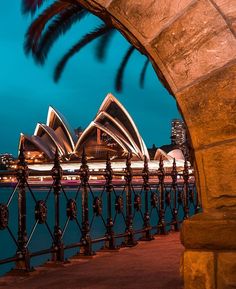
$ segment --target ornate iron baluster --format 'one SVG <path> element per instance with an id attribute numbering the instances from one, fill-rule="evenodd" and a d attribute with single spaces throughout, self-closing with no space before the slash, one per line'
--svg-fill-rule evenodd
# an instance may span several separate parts
<path id="1" fill-rule="evenodd" d="M 159 185 L 160 196 L 159 197 L 159 217 L 158 228 L 157 233 L 162 235 L 166 234 L 165 214 L 165 201 L 164 184 L 165 174 L 163 162 L 162 155 L 160 158 L 158 173 Z"/>
<path id="2" fill-rule="evenodd" d="M 128 154 L 126 162 L 125 176 L 126 184 L 126 230 L 125 230 L 128 235 L 125 238 L 124 245 L 130 247 L 134 246 L 138 243 L 137 242 L 134 237 L 133 226 L 132 207 L 132 173 L 131 162 L 132 154 Z"/>
<path id="3" fill-rule="evenodd" d="M 143 187 L 145 195 L 145 205 L 144 222 L 143 227 L 145 230 L 143 237 L 140 240 L 147 241 L 153 240 L 153 236 L 151 234 L 150 220 L 149 209 L 149 202 L 148 195 L 150 190 L 149 179 L 149 174 L 148 161 L 146 156 L 144 156 L 144 167 L 142 172 L 143 174 Z"/>
<path id="4" fill-rule="evenodd" d="M 20 149 L 19 159 L 17 167 L 17 179 L 19 183 L 18 196 L 18 249 L 16 253 L 16 254 L 19 259 L 16 263 L 16 270 L 29 271 L 30 271 L 30 259 L 29 252 L 27 246 L 28 236 L 27 238 L 26 219 L 26 184 L 28 176 L 28 169 L 27 165 L 25 161 L 24 149 L 22 145 Z"/>
<path id="5" fill-rule="evenodd" d="M 184 185 L 184 197 L 183 195 L 184 203 L 184 219 L 190 218 L 189 217 L 189 173 L 187 160 L 185 160 L 183 173 Z"/>
<path id="6" fill-rule="evenodd" d="M 53 188 L 54 192 L 54 198 L 55 214 L 54 235 L 53 248 L 56 252 L 55 251 L 52 255 L 52 260 L 54 261 L 58 261 L 63 262 L 64 260 L 64 247 L 62 239 L 62 230 L 60 227 L 60 200 L 61 184 L 61 180 L 63 172 L 61 166 L 60 167 L 59 153 L 57 149 L 56 149 L 54 161 L 54 166 L 52 169 L 52 175 L 54 182 Z"/>
<path id="7" fill-rule="evenodd" d="M 94 254 L 92 250 L 92 244 L 90 234 L 89 218 L 88 197 L 88 189 L 89 173 L 89 169 L 87 163 L 87 158 L 84 147 L 83 150 L 81 163 L 80 172 L 80 176 L 82 191 L 82 233 L 81 242 L 83 245 L 80 249 L 80 253 L 86 256 L 90 256 Z"/>
<path id="8" fill-rule="evenodd" d="M 107 215 L 106 236 L 107 238 L 105 242 L 105 249 L 113 250 L 116 249 L 115 242 L 113 227 L 114 226 L 112 216 L 112 203 L 111 194 L 113 190 L 112 180 L 113 178 L 113 171 L 111 165 L 110 156 L 109 158 L 109 153 L 107 153 L 107 157 L 105 175 L 106 183 L 107 203 Z"/>
<path id="9" fill-rule="evenodd" d="M 178 174 L 176 166 L 176 161 L 174 157 L 174 159 L 171 173 L 172 181 L 172 186 L 174 197 L 174 205 L 172 211 L 173 218 L 172 221 L 174 225 L 174 229 L 175 231 L 179 231 L 178 218 L 177 201 L 177 178 Z"/>

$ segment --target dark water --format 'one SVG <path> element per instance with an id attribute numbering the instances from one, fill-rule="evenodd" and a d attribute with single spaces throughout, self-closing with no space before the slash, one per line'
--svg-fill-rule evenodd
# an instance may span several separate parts
<path id="1" fill-rule="evenodd" d="M 89 211 L 90 233 L 92 239 L 103 237 L 106 232 L 106 228 L 104 224 L 107 218 L 107 196 L 102 187 L 95 187 L 89 193 Z M 122 186 L 116 188 L 112 195 L 112 215 L 114 222 L 114 230 L 116 234 L 125 232 L 125 192 Z M 66 213 L 67 198 L 73 200 L 78 194 L 77 203 L 77 216 L 79 224 L 81 225 L 82 216 L 81 203 L 81 191 L 77 194 L 77 188 L 64 188 L 67 197 L 62 192 L 60 195 L 60 225 L 63 230 L 66 223 L 67 217 Z M 51 248 L 52 243 L 52 239 L 48 230 L 45 224 L 38 224 L 29 244 L 28 248 L 30 252 Z M 144 194 L 140 186 L 135 188 L 132 194 L 133 228 L 136 230 L 141 229 L 143 225 L 144 205 Z M 17 247 L 7 229 L 0 231 L 0 259 L 11 257 L 15 255 Z M 17 241 L 18 219 L 18 209 L 17 190 L 9 206 L 9 229 Z M 63 237 L 63 244 L 68 245 L 80 241 L 81 233 L 75 221 L 69 221 Z M 29 190 L 26 191 L 27 207 L 27 235 L 29 237 L 35 222 L 35 202 Z M 47 207 L 48 211 L 47 220 L 51 233 L 54 229 L 55 213 L 53 192 L 51 192 L 47 201 Z M 36 200 L 44 200 L 48 193 L 49 188 L 31 188 Z M 150 200 L 151 192 L 149 192 L 149 209 L 151 217 L 150 220 L 152 226 L 158 225 L 158 208 L 151 208 Z M 102 216 L 96 216 L 93 212 L 93 199 L 98 196 L 102 201 Z M 14 188 L 2 188 L 0 190 L 0 203 L 7 203 Z M 115 197 L 119 195 L 123 196 L 124 204 L 123 213 L 117 214 L 115 210 Z M 36 257 L 31 259 L 31 265 L 36 266 L 41 264 L 50 259 L 50 254 Z M 136 211 L 133 206 L 134 194 L 140 194 L 142 201 L 141 211 Z M 173 197 L 172 199 L 172 207 L 166 206 L 165 217 L 166 223 L 171 222 L 172 218 L 171 210 L 173 207 Z M 14 263 L 9 263 L 4 265 L 0 265 L 0 274 L 2 275 L 14 267 Z M 80 248 L 65 250 L 65 257 L 68 258 L 78 252 Z M 183 219 L 183 206 L 179 204 L 178 220 Z M 104 244 L 104 242 L 93 244 L 93 250 L 99 250 Z M 194 205 L 190 205 L 190 214 L 194 213 Z M 123 240 L 123 238 L 116 239 L 118 246 Z M 166 193 L 171 192 L 171 188 L 166 188 Z M 138 239 L 141 235 L 137 233 L 136 238 Z M 152 191 L 155 191 L 157 188 L 153 186 Z M 154 234 L 157 229 L 153 229 Z M 170 229 L 170 225 L 166 228 Z"/>

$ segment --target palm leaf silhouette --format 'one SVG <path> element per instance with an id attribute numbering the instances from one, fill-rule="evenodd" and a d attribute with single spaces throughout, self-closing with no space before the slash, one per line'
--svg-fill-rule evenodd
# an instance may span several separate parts
<path id="1" fill-rule="evenodd" d="M 26 55 L 31 52 L 36 62 L 43 64 L 45 61 L 49 52 L 53 45 L 60 36 L 68 31 L 74 23 L 82 19 L 88 12 L 80 5 L 78 0 L 54 0 L 31 24 L 26 34 L 24 46 Z M 96 56 L 101 62 L 105 58 L 109 44 L 115 31 L 115 29 L 104 24 L 101 26 L 88 33 L 71 48 L 62 58 L 57 65 L 54 72 L 54 80 L 58 81 L 68 61 L 71 57 L 96 38 L 100 38 L 96 47 Z M 132 45 L 127 51 L 121 63 L 116 75 L 115 84 L 116 91 L 121 91 L 123 87 L 123 79 L 126 66 L 135 48 Z M 47 1 L 43 0 L 22 0 L 23 13 L 33 13 L 43 5 Z M 141 88 L 143 88 L 147 69 L 149 61 L 147 60 L 144 64 L 141 72 L 139 81 Z"/>
<path id="2" fill-rule="evenodd" d="M 103 34 L 108 32 L 111 28 L 105 24 L 103 24 L 91 32 L 86 34 L 83 38 L 70 49 L 62 58 L 57 65 L 55 69 L 54 76 L 54 80 L 57 82 L 61 76 L 62 73 L 69 59 L 77 53 L 84 47 L 98 37 L 102 36 Z"/>
<path id="3" fill-rule="evenodd" d="M 71 1 L 56 1 L 46 9 L 45 9 L 43 13 L 38 16 L 33 22 L 29 28 L 26 34 L 25 47 L 25 52 L 28 54 L 31 50 L 33 53 L 37 52 L 38 48 L 38 44 L 42 33 L 45 27 L 49 20 L 51 20 L 53 17 L 71 7 Z"/>
<path id="4" fill-rule="evenodd" d="M 24 14 L 29 13 L 33 13 L 31 14 L 35 13 L 35 11 L 46 1 L 44 0 L 22 0 L 22 10 Z"/>
<path id="5" fill-rule="evenodd" d="M 35 60 L 40 63 L 43 64 L 45 61 L 49 52 L 53 45 L 60 36 L 68 31 L 74 23 L 82 19 L 88 12 L 78 5 L 73 5 L 66 10 L 62 11 L 52 22 L 46 29 L 41 38 L 38 45 L 38 49 L 34 52 Z"/>
<path id="6" fill-rule="evenodd" d="M 117 91 L 122 91 L 123 85 L 123 78 L 125 69 L 128 62 L 131 56 L 135 49 L 135 47 L 134 46 L 130 46 L 130 47 L 127 51 L 121 63 L 117 73 L 115 83 L 115 87 Z"/>
<path id="7" fill-rule="evenodd" d="M 109 44 L 116 31 L 115 29 L 111 29 L 110 31 L 105 34 L 101 36 L 96 47 L 96 51 L 95 49 L 97 59 L 101 61 L 103 61 L 106 55 Z"/>

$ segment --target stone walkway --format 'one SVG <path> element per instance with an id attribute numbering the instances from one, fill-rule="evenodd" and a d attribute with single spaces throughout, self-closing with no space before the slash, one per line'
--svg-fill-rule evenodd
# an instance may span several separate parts
<path id="1" fill-rule="evenodd" d="M 183 284 L 180 277 L 179 268 L 180 258 L 183 251 L 183 247 L 180 243 L 178 233 L 173 233 L 167 236 L 157 237 L 151 242 L 140 242 L 136 247 L 130 248 L 124 248 L 117 252 L 112 253 L 106 252 L 98 253 L 94 258 L 80 259 L 74 260 L 69 264 L 65 266 L 50 267 L 44 266 L 40 267 L 28 277 L 6 277 L 0 278 L 0 288 L 31 289 L 183 289 Z"/>

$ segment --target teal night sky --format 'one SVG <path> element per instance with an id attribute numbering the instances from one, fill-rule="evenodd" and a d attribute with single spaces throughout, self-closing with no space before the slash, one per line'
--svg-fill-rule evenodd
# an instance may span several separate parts
<path id="1" fill-rule="evenodd" d="M 0 152 L 10 152 L 16 155 L 20 131 L 32 135 L 37 122 L 46 122 L 48 106 L 52 105 L 64 115 L 73 128 L 80 126 L 84 128 L 88 125 L 95 115 L 103 99 L 109 91 L 113 93 L 127 109 L 133 118 L 147 146 L 151 146 L 154 143 L 159 146 L 170 142 L 170 122 L 172 118 L 180 117 L 174 100 L 162 86 L 149 63 L 144 90 L 139 88 L 139 75 L 146 58 L 136 51 L 128 65 L 125 73 L 124 88 L 122 93 L 115 92 L 114 85 L 115 74 L 122 58 L 129 46 L 128 42 L 117 32 L 110 44 L 106 60 L 102 63 L 97 61 L 95 55 L 96 42 L 86 47 L 69 62 L 59 84 L 54 84 L 52 76 L 55 65 L 62 55 L 87 31 L 98 25 L 101 21 L 92 15 L 86 17 L 79 23 L 73 26 L 69 33 L 61 37 L 53 47 L 44 67 L 37 66 L 31 57 L 26 57 L 23 50 L 24 34 L 31 21 L 31 17 L 22 15 L 21 10 L 20 0 L 2 0 L 0 12 L 0 106 L 1 115 L 0 128 L 1 135 Z"/>

